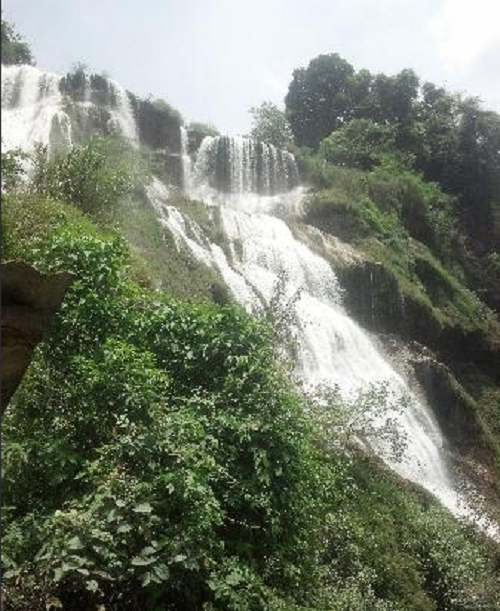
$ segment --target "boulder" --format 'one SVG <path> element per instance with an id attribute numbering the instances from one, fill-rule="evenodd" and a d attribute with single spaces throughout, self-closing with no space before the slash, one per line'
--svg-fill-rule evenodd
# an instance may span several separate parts
<path id="1" fill-rule="evenodd" d="M 1 298 L 2 304 L 1 327 L 1 381 L 2 409 L 7 405 L 22 379 L 31 360 L 34 348 L 41 340 L 72 281 L 72 275 L 68 273 L 43 274 L 27 263 L 19 261 L 9 261 L 1 264 Z"/>

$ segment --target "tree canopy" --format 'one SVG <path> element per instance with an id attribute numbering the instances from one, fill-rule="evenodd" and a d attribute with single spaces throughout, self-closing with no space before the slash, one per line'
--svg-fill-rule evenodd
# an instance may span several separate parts
<path id="1" fill-rule="evenodd" d="M 460 96 L 428 82 L 421 83 L 414 71 L 406 69 L 395 75 L 373 74 L 366 70 L 357 70 L 337 54 L 317 56 L 307 67 L 295 70 L 286 98 L 286 112 L 296 144 L 317 150 L 321 146 L 321 153 L 329 162 L 365 169 L 378 165 L 389 156 L 398 163 L 421 172 L 427 180 L 438 182 L 443 189 L 458 198 L 474 248 L 481 253 L 499 247 L 500 237 L 500 117 L 496 112 L 485 109 L 478 99 Z"/>
<path id="2" fill-rule="evenodd" d="M 1 61 L 3 65 L 22 64 L 27 64 L 34 65 L 35 61 L 30 47 L 16 31 L 15 26 L 11 23 L 2 19 L 1 22 Z"/>
<path id="3" fill-rule="evenodd" d="M 274 145 L 279 148 L 283 148 L 290 144 L 293 138 L 291 129 L 285 114 L 277 106 L 270 102 L 264 102 L 258 107 L 253 107 L 249 110 L 253 120 L 252 129 L 250 133 L 251 137 Z"/>

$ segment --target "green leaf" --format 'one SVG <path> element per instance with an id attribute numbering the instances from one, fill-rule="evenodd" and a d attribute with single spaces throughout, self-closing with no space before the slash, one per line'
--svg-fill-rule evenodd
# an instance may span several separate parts
<path id="1" fill-rule="evenodd" d="M 90 580 L 86 582 L 86 588 L 91 592 L 95 593 L 98 589 L 98 582 L 94 580 Z"/>
<path id="2" fill-rule="evenodd" d="M 161 581 L 165 581 L 168 577 L 169 575 L 169 571 L 168 567 L 164 564 L 163 563 L 156 565 L 153 569 L 156 575 Z"/>
<path id="3" fill-rule="evenodd" d="M 146 558 L 139 556 L 134 556 L 136 557 L 132 558 L 131 563 L 134 566 L 147 566 L 157 561 L 156 557 L 150 556 Z"/>
<path id="4" fill-rule="evenodd" d="M 71 549 L 75 550 L 80 549 L 84 547 L 79 537 L 77 536 L 74 537 L 68 541 L 68 547 Z"/>
<path id="5" fill-rule="evenodd" d="M 233 572 L 228 575 L 225 580 L 228 585 L 237 585 L 243 581 L 243 579 L 242 575 L 238 572 L 233 571 Z"/>
<path id="6" fill-rule="evenodd" d="M 152 506 L 147 502 L 139 504 L 135 507 L 134 507 L 133 511 L 137 513 L 151 513 L 152 511 Z"/>

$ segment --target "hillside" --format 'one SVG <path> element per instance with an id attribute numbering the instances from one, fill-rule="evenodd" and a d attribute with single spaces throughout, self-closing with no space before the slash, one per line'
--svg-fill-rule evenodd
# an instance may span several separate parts
<path id="1" fill-rule="evenodd" d="M 26 261 L 42 272 L 72 272 L 74 281 L 20 388 L 2 412 L 2 608 L 17 610 L 157 610 L 492 611 L 499 608 L 500 423 L 499 216 L 499 117 L 474 102 L 421 83 L 409 70 L 393 77 L 357 72 L 337 55 L 321 56 L 294 74 L 283 112 L 267 102 L 255 110 L 252 138 L 221 136 L 210 126 L 186 123 L 166 101 L 140 99 L 103 75 L 89 74 L 80 65 L 63 77 L 32 67 L 29 47 L 2 21 L 2 91 L 2 258 Z"/>

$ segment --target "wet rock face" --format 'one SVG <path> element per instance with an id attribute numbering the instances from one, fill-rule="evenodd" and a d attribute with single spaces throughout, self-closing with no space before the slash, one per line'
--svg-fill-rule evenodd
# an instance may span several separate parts
<path id="1" fill-rule="evenodd" d="M 476 447 L 481 436 L 481 432 L 476 418 L 475 405 L 471 397 L 466 394 L 446 366 L 431 358 L 417 359 L 412 362 L 416 377 L 424 389 L 438 421 L 441 429 L 454 448 L 463 451 L 467 451 Z"/>
<path id="2" fill-rule="evenodd" d="M 181 150 L 180 127 L 182 123 L 180 119 L 175 112 L 169 109 L 166 105 L 162 106 L 148 100 L 140 100 L 134 96 L 130 96 L 130 98 L 138 128 L 140 142 L 146 145 L 153 149 L 162 149 L 171 154 L 180 154 Z"/>
<path id="3" fill-rule="evenodd" d="M 448 361 L 474 362 L 496 379 L 500 379 L 500 346 L 491 343 L 485 330 L 479 327 L 467 329 L 457 324 L 447 323 L 437 318 L 430 307 L 420 300 L 402 294 L 397 279 L 382 265 L 369 261 L 360 261 L 337 270 L 340 281 L 345 290 L 344 305 L 353 317 L 370 331 L 395 334 L 408 341 L 413 340 L 425 345 L 437 352 Z"/>
<path id="4" fill-rule="evenodd" d="M 2 413 L 20 382 L 31 360 L 33 351 L 44 335 L 72 280 L 72 276 L 67 273 L 44 275 L 24 262 L 10 261 L 1 264 L 2 307 L 1 328 L 1 377 Z"/>
<path id="5" fill-rule="evenodd" d="M 415 300 L 407 299 L 402 293 L 397 279 L 382 265 L 369 261 L 364 261 L 354 265 L 345 267 L 338 272 L 342 284 L 345 289 L 345 306 L 362 325 L 373 331 L 396 334 L 407 340 L 415 340 L 434 347 L 437 340 L 442 335 L 442 326 L 426 310 L 424 305 Z"/>
<path id="6" fill-rule="evenodd" d="M 381 330 L 392 333 L 403 333 L 405 324 L 404 315 L 404 303 L 400 294 L 397 280 L 386 271 L 384 267 L 364 260 L 356 265 L 346 266 L 337 272 L 340 277 L 341 283 L 345 289 L 345 306 L 362 325 L 374 330 Z"/>

